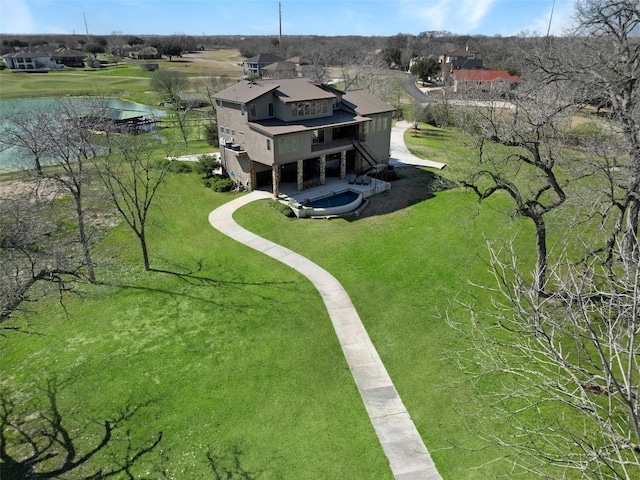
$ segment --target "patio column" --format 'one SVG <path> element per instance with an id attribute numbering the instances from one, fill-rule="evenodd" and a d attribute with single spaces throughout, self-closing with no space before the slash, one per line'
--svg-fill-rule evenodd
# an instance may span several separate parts
<path id="1" fill-rule="evenodd" d="M 326 155 L 321 155 L 320 158 L 320 183 L 321 185 L 325 185 L 326 179 Z"/>
<path id="2" fill-rule="evenodd" d="M 340 179 L 345 181 L 346 177 L 346 164 L 347 166 L 346 157 L 346 151 L 342 151 L 341 153 L 340 166 Z"/>
<path id="3" fill-rule="evenodd" d="M 251 160 L 249 162 L 249 183 L 247 187 L 247 190 L 252 191 L 256 185 L 256 179 L 255 162 Z"/>
<path id="4" fill-rule="evenodd" d="M 273 194 L 274 198 L 278 198 L 280 192 L 279 191 L 279 186 L 281 174 L 281 169 L 280 165 L 276 165 L 274 164 L 272 168 L 272 174 Z"/>
<path id="5" fill-rule="evenodd" d="M 303 179 L 304 179 L 303 172 L 304 164 L 304 160 L 298 160 L 297 163 L 297 190 L 301 192 L 304 188 L 304 184 Z"/>

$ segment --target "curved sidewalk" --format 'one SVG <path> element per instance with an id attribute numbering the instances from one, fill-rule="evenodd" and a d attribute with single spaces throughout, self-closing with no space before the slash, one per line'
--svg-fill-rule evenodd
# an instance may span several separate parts
<path id="1" fill-rule="evenodd" d="M 232 217 L 235 210 L 255 200 L 272 197 L 268 192 L 254 191 L 219 207 L 210 213 L 209 221 L 212 226 L 228 236 L 295 269 L 313 283 L 324 301 L 340 344 L 376 433 L 389 462 L 394 478 L 400 480 L 442 480 L 415 426 L 401 400 L 347 293 L 338 281 L 328 272 L 304 257 L 288 249 L 256 235 L 238 225 Z"/>
<path id="2" fill-rule="evenodd" d="M 411 153 L 406 146 L 404 139 L 404 134 L 407 129 L 411 127 L 411 123 L 404 121 L 400 121 L 393 126 L 391 132 L 391 143 L 390 147 L 391 151 L 391 155 L 388 164 L 400 167 L 412 165 L 421 166 L 439 169 L 443 169 L 446 165 L 446 164 L 429 160 L 420 159 Z"/>

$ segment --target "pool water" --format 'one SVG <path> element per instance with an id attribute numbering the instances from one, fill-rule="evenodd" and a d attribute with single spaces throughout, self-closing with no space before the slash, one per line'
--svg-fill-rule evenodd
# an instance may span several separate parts
<path id="1" fill-rule="evenodd" d="M 359 193 L 349 190 L 342 192 L 326 197 L 324 197 L 310 201 L 304 203 L 305 206 L 315 208 L 328 208 L 341 206 L 350 204 L 356 201 L 360 195 Z"/>

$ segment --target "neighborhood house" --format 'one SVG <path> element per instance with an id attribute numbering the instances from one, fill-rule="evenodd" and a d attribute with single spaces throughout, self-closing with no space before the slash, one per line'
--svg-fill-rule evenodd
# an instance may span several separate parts
<path id="1" fill-rule="evenodd" d="M 64 68 L 64 66 L 57 63 L 48 53 L 36 52 L 17 52 L 7 54 L 2 57 L 5 64 L 12 72 L 20 71 L 31 72 L 42 72 Z"/>
<path id="2" fill-rule="evenodd" d="M 324 184 L 327 176 L 334 176 L 344 180 L 349 172 L 361 175 L 386 167 L 389 161 L 391 128 L 393 107 L 362 90 L 344 92 L 323 84 L 315 83 L 306 78 L 243 81 L 215 95 L 223 167 L 233 180 L 249 189 L 271 185 L 275 197 L 279 195 L 280 182 L 293 182 L 298 191 Z"/>
<path id="3" fill-rule="evenodd" d="M 469 92 L 471 91 L 480 92 L 507 93 L 519 80 L 518 76 L 511 75 L 505 70 L 471 70 L 462 69 L 453 71 L 453 78 L 454 82 L 453 91 L 459 93 Z"/>

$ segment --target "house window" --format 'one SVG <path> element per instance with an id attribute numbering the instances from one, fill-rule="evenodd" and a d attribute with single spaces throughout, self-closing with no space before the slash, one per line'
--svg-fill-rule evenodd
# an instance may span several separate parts
<path id="1" fill-rule="evenodd" d="M 270 117 L 273 117 L 274 115 L 274 107 L 273 103 L 269 103 L 268 106 L 268 113 Z"/>
<path id="2" fill-rule="evenodd" d="M 324 141 L 324 130 L 314 130 L 313 132 L 313 136 L 312 143 L 315 144 L 323 143 Z"/>
<path id="3" fill-rule="evenodd" d="M 270 139 L 266 139 L 267 145 L 267 150 L 270 151 L 271 149 L 271 141 Z"/>
<path id="4" fill-rule="evenodd" d="M 292 136 L 278 138 L 278 149 L 279 153 L 285 153 L 296 152 L 298 149 L 298 139 L 296 135 Z"/>
<path id="5" fill-rule="evenodd" d="M 250 116 L 251 118 L 255 118 L 256 116 L 256 108 L 255 104 L 251 104 L 250 107 Z"/>
<path id="6" fill-rule="evenodd" d="M 225 130 L 225 127 L 224 126 L 220 126 L 220 133 L 224 134 Z"/>
<path id="7" fill-rule="evenodd" d="M 297 115 L 298 109 L 297 111 L 297 107 L 298 106 L 294 105 L 292 107 L 292 117 L 296 117 Z"/>
<path id="8" fill-rule="evenodd" d="M 235 129 L 231 129 L 230 134 L 234 136 L 235 136 L 236 132 L 235 134 Z"/>
<path id="9" fill-rule="evenodd" d="M 241 104 L 240 108 L 241 110 L 241 115 L 245 115 L 246 108 L 244 104 Z"/>

